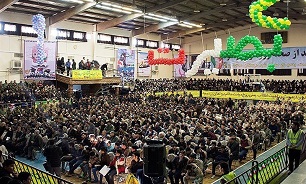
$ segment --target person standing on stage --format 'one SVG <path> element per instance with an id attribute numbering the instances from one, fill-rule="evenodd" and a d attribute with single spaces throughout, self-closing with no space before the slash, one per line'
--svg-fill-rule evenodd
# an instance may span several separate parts
<path id="1" fill-rule="evenodd" d="M 303 146 L 304 140 L 304 132 L 300 129 L 300 125 L 299 122 L 295 121 L 293 121 L 292 126 L 292 128 L 288 130 L 287 137 L 287 145 L 289 148 L 289 167 L 290 173 L 294 171 L 299 165 L 300 163 L 300 159 L 301 151 Z"/>

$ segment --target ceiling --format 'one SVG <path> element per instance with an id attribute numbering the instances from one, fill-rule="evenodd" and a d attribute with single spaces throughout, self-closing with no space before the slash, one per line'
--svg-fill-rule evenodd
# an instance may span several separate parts
<path id="1" fill-rule="evenodd" d="M 97 30 L 102 31 L 111 27 L 117 27 L 133 31 L 133 36 L 149 32 L 159 34 L 161 34 L 163 39 L 169 39 L 179 37 L 188 37 L 196 35 L 205 34 L 221 30 L 227 30 L 233 28 L 252 24 L 251 20 L 248 16 L 248 8 L 251 2 L 246 0 L 110 0 L 112 1 L 104 0 L 2 0 L 0 3 L 0 11 L 23 13 L 32 15 L 40 13 L 49 19 L 49 24 L 53 24 L 65 20 L 90 24 L 97 25 Z M 290 20 L 306 20 L 306 2 L 303 0 L 282 0 L 263 13 L 275 17 L 285 17 L 288 15 Z"/>

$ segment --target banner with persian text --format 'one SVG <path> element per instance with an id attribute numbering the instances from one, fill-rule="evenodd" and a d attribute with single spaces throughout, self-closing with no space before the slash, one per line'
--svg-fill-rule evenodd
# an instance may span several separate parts
<path id="1" fill-rule="evenodd" d="M 98 80 L 102 79 L 102 71 L 100 70 L 73 70 L 72 73 L 72 80 Z"/>
<path id="2" fill-rule="evenodd" d="M 38 64 L 37 61 L 37 42 L 35 41 L 25 40 L 24 47 L 24 68 L 23 72 L 24 76 L 24 79 L 41 80 L 56 80 L 55 69 L 57 50 L 57 43 L 55 42 L 49 42 L 49 41 L 44 43 L 44 63 L 42 64 Z"/>
<path id="3" fill-rule="evenodd" d="M 228 58 L 221 59 L 223 58 L 215 58 L 215 60 L 217 60 L 221 63 L 223 63 L 222 69 L 266 69 L 269 63 L 270 64 L 274 64 L 276 69 L 293 69 L 306 68 L 306 47 L 297 47 L 293 48 L 283 48 L 282 51 L 282 55 L 280 56 L 273 56 L 270 58 L 263 57 L 261 58 L 253 58 L 249 60 L 245 61 L 239 60 L 232 58 L 228 59 Z"/>

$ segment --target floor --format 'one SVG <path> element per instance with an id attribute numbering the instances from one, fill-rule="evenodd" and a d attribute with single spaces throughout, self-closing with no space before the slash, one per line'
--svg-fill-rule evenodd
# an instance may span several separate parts
<path id="1" fill-rule="evenodd" d="M 41 170 L 45 171 L 43 164 L 45 160 L 45 157 L 39 153 L 36 160 L 34 161 L 27 160 L 26 158 L 16 156 L 16 160 L 17 159 L 28 164 Z M 242 161 L 242 163 L 237 163 L 232 167 L 236 170 L 233 171 L 238 175 L 251 167 L 251 163 L 250 160 L 252 159 L 252 155 L 251 150 L 246 160 Z M 264 153 L 260 152 L 259 151 L 259 155 L 257 159 L 259 162 L 263 160 L 274 153 L 285 145 L 285 142 L 281 142 L 281 143 L 276 145 Z M 220 183 L 218 179 L 220 178 L 221 174 L 221 173 L 217 168 L 216 173 L 216 177 L 213 179 L 211 179 L 211 173 L 209 170 L 208 172 L 204 179 L 203 183 L 207 184 L 210 183 L 218 184 Z M 85 181 L 79 178 L 78 179 L 78 174 L 72 177 L 68 177 L 64 175 L 62 175 L 62 179 L 63 178 L 74 183 L 75 184 L 81 184 Z M 76 173 L 80 173 L 80 170 L 77 170 Z M 306 164 L 305 162 L 305 167 L 302 169 L 306 169 Z"/>
<path id="2" fill-rule="evenodd" d="M 305 161 L 301 163 L 299 167 L 284 180 L 281 184 L 306 184 L 306 159 Z"/>

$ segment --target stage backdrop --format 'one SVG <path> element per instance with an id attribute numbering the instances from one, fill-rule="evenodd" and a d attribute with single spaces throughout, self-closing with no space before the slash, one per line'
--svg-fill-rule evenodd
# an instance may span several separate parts
<path id="1" fill-rule="evenodd" d="M 291 69 L 306 68 L 306 47 L 297 47 L 295 48 L 283 48 L 282 51 L 282 55 L 277 57 L 273 56 L 270 58 L 255 58 L 245 61 L 243 61 L 235 59 L 228 59 L 226 58 L 222 60 L 221 58 L 216 58 L 216 60 L 220 60 L 225 65 L 221 68 L 230 69 L 266 69 L 269 63 L 270 64 L 274 64 L 276 69 Z"/>
<path id="2" fill-rule="evenodd" d="M 135 52 L 134 50 L 122 49 L 118 49 L 117 56 L 117 68 L 119 72 L 121 77 L 124 79 L 130 79 L 134 78 L 134 73 L 135 67 L 134 69 L 135 57 Z"/>
<path id="3" fill-rule="evenodd" d="M 138 76 L 145 77 L 149 77 L 151 74 L 151 67 L 148 63 L 148 61 L 147 57 L 148 53 L 144 52 L 139 52 L 138 55 Z"/>
<path id="4" fill-rule="evenodd" d="M 44 53 L 45 55 L 44 64 L 40 65 L 37 62 L 37 43 L 38 42 L 34 41 L 25 40 L 24 47 L 24 79 L 41 80 L 55 80 L 56 78 L 56 70 L 55 64 L 56 66 L 57 45 L 56 42 L 45 42 L 44 45 Z"/>

